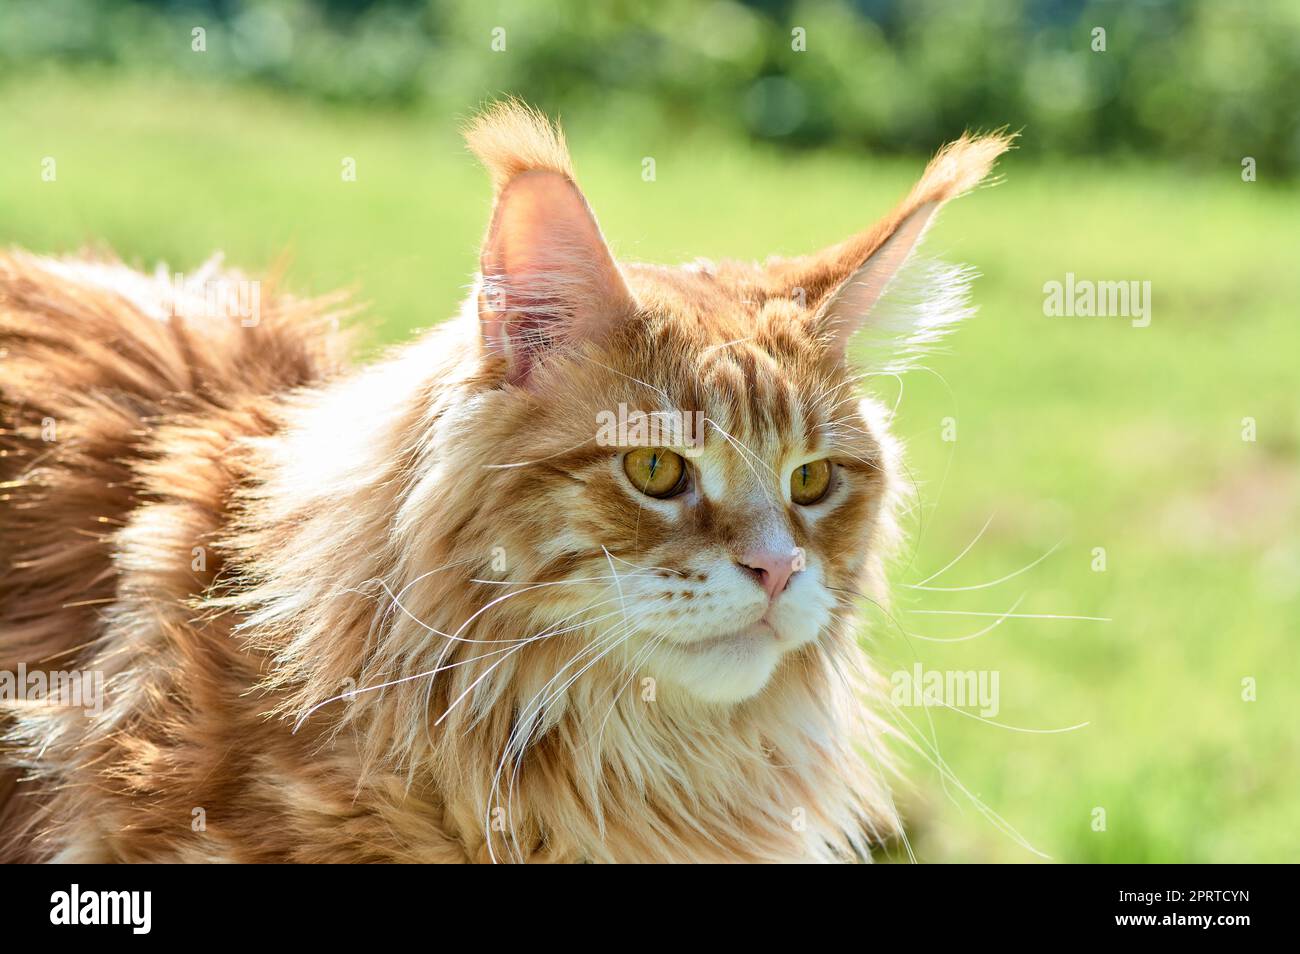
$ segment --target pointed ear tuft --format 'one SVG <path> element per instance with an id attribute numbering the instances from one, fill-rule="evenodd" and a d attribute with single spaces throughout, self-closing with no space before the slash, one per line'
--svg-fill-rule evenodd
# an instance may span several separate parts
<path id="1" fill-rule="evenodd" d="M 981 184 L 990 173 L 997 158 L 1012 147 L 1017 134 L 1001 130 L 985 135 L 963 134 L 959 139 L 944 146 L 932 159 L 907 201 L 916 204 L 932 201 L 942 203 L 966 193 Z"/>
<path id="2" fill-rule="evenodd" d="M 830 357 L 842 360 L 851 336 L 870 319 L 883 294 L 915 251 L 939 208 L 949 201 L 971 190 L 985 180 L 998 156 L 1010 149 L 1016 135 L 1000 131 L 980 136 L 965 135 L 941 149 L 928 164 L 922 176 L 904 200 L 876 225 L 841 243 L 812 256 L 770 263 L 767 270 L 784 290 L 799 288 L 802 300 L 816 312 L 814 319 L 819 333 L 827 339 Z M 927 308 L 927 339 L 936 338 L 936 315 Z M 955 300 L 951 290 L 944 292 L 948 300 Z"/>
<path id="3" fill-rule="evenodd" d="M 489 108 L 467 129 L 468 144 L 490 170 L 496 191 L 495 207 L 481 253 L 479 303 L 480 324 L 485 350 L 505 357 L 507 381 L 525 384 L 539 360 L 550 352 L 578 342 L 602 337 L 614 323 L 635 311 L 634 302 L 583 194 L 576 185 L 562 134 L 539 113 L 512 100 Z"/>
<path id="4" fill-rule="evenodd" d="M 563 133 L 541 113 L 518 100 L 509 99 L 490 105 L 475 117 L 465 129 L 465 138 L 470 149 L 490 172 L 495 191 L 499 193 L 516 176 L 529 171 L 548 171 L 570 179 L 575 179 Z"/>

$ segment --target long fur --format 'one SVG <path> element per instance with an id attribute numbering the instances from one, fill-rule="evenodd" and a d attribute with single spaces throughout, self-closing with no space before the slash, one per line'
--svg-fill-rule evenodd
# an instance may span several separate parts
<path id="1" fill-rule="evenodd" d="M 102 672 L 106 705 L 94 715 L 41 700 L 6 701 L 0 715 L 0 856 L 10 860 L 147 861 L 767 861 L 864 859 L 900 827 L 888 790 L 887 730 L 869 701 L 879 689 L 853 634 L 857 594 L 884 600 L 883 564 L 897 539 L 898 453 L 881 408 L 853 395 L 854 372 L 827 358 L 814 302 L 794 304 L 790 283 L 826 294 L 888 235 L 878 227 L 849 255 L 841 247 L 801 263 L 620 267 L 637 313 L 604 337 L 580 338 L 542 360 L 518 387 L 481 333 L 477 286 L 459 317 L 367 368 L 349 369 L 340 300 L 301 301 L 264 286 L 258 322 L 207 312 L 201 295 L 110 261 L 0 255 L 0 667 Z M 751 458 L 777 460 L 794 435 L 842 456 L 853 492 L 816 524 L 792 516 L 792 532 L 825 579 L 829 621 L 816 640 L 785 657 L 761 692 L 734 704 L 707 703 L 646 676 L 653 645 L 630 642 L 629 595 L 666 631 L 698 618 L 709 571 L 696 562 L 701 551 L 746 534 L 763 477 Z M 595 414 L 620 402 L 647 407 L 667 394 L 716 424 L 707 459 L 736 497 L 706 502 L 689 527 L 629 497 L 590 434 Z M 573 179 L 562 136 L 535 113 L 507 104 L 482 117 L 469 135 L 501 194 L 518 174 L 540 171 Z M 952 146 L 907 202 L 970 188 L 1007 143 Z M 244 280 L 211 268 L 202 282 Z"/>

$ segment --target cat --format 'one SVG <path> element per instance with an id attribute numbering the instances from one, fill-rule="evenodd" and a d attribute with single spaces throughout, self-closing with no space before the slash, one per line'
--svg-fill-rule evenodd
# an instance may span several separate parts
<path id="1" fill-rule="evenodd" d="M 1012 137 L 966 135 L 939 151 L 907 198 L 872 228 L 808 257 L 667 267 L 616 262 L 576 181 L 562 132 L 530 107 L 508 100 L 483 110 L 466 129 L 469 146 L 489 170 L 496 196 L 475 285 L 459 315 L 367 367 L 351 368 L 343 299 L 301 299 L 261 284 L 252 321 L 246 296 L 204 293 L 249 281 L 215 263 L 183 283 L 140 274 L 111 259 L 0 256 L 0 671 L 45 677 L 45 690 L 11 692 L 0 710 L 0 855 L 8 860 L 99 862 L 709 862 L 864 861 L 901 830 L 891 794 L 890 727 L 879 713 L 879 686 L 856 639 L 855 608 L 885 598 L 883 568 L 900 535 L 901 465 L 885 407 L 858 394 L 861 373 L 891 368 L 935 339 L 962 311 L 962 272 L 938 272 L 905 326 L 888 315 L 894 281 L 941 205 L 983 182 Z M 622 419 L 678 416 L 703 423 L 672 447 L 595 435 L 621 407 Z M 858 330 L 896 349 L 855 370 L 848 344 Z M 96 706 L 69 704 L 66 681 L 81 674 L 103 680 Z"/>

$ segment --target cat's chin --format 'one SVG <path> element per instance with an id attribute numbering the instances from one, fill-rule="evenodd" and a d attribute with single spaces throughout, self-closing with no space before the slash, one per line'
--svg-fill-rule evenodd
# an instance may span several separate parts
<path id="1" fill-rule="evenodd" d="M 699 701 L 712 704 L 734 705 L 757 695 L 766 686 L 782 657 L 794 645 L 779 637 L 775 629 L 764 620 L 734 632 L 692 640 L 665 640 L 656 648 L 654 666 L 663 680 L 688 692 Z"/>

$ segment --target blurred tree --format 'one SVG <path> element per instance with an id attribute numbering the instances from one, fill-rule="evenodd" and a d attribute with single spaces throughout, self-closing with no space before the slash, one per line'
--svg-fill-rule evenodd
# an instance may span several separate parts
<path id="1" fill-rule="evenodd" d="M 1276 171 L 1300 172 L 1300 5 L 1291 0 L 964 0 L 666 0 L 653 6 L 621 0 L 532 3 L 521 0 L 93 0 L 6 0 L 0 7 L 0 76 L 47 62 L 256 83 L 334 101 L 409 106 L 426 103 L 459 113 L 485 98 L 509 91 L 550 109 L 685 126 L 702 123 L 796 148 L 831 143 L 865 145 L 877 150 L 923 151 L 969 127 L 1024 126 L 1028 152 L 1080 154 L 1130 151 L 1180 160 L 1220 162 L 1249 154 Z M 206 52 L 191 51 L 191 30 L 206 29 Z M 1096 28 L 1105 30 L 1105 51 L 1093 49 Z"/>

